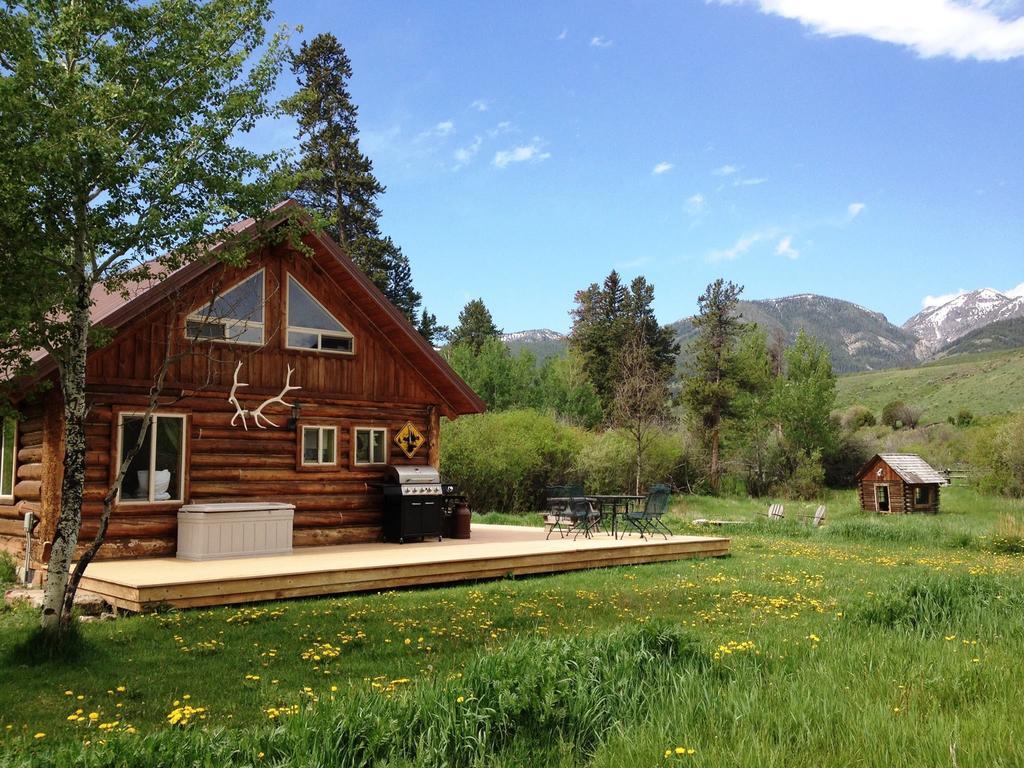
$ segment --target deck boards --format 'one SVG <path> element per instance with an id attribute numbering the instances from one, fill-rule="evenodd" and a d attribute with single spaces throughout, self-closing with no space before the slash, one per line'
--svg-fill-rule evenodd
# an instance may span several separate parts
<path id="1" fill-rule="evenodd" d="M 729 553 L 729 538 L 684 536 L 644 541 L 634 536 L 619 541 L 600 534 L 591 539 L 545 539 L 542 529 L 513 526 L 474 525 L 471 539 L 435 541 L 400 545 L 380 543 L 301 548 L 288 555 L 204 561 L 183 561 L 172 557 L 94 562 L 82 580 L 81 588 L 101 595 L 121 609 L 139 611 L 163 605 L 182 607 L 214 606 L 304 596 L 326 595 L 496 578 L 512 575 L 552 573 L 592 568 L 724 555 Z"/>

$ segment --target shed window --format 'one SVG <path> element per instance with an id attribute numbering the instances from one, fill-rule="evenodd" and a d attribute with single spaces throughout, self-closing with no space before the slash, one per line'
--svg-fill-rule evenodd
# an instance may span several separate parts
<path id="1" fill-rule="evenodd" d="M 0 441 L 0 498 L 13 499 L 13 491 L 16 475 L 17 431 L 16 420 L 6 417 L 2 422 L 2 433 Z"/>
<path id="2" fill-rule="evenodd" d="M 359 427 L 354 430 L 355 438 L 355 464 L 386 464 L 386 430 L 379 428 L 365 428 Z"/>
<path id="3" fill-rule="evenodd" d="M 293 277 L 289 274 L 288 281 L 287 308 L 287 348 L 314 350 L 336 353 L 354 353 L 354 336 Z"/>
<path id="4" fill-rule="evenodd" d="M 120 497 L 120 502 L 150 502 L 181 501 L 183 497 L 183 481 L 185 438 L 185 416 L 172 414 L 153 414 L 147 418 L 142 415 L 122 414 L 119 421 L 119 456 L 122 463 L 143 434 L 141 447 L 130 463 L 122 485 Z"/>
<path id="5" fill-rule="evenodd" d="M 915 486 L 914 491 L 914 502 L 915 506 L 927 506 L 931 501 L 930 487 L 926 486 Z"/>
<path id="6" fill-rule="evenodd" d="M 333 465 L 337 463 L 336 434 L 336 427 L 314 426 L 302 428 L 302 465 Z"/>
<path id="7" fill-rule="evenodd" d="M 244 344 L 261 345 L 264 341 L 264 269 L 260 271 L 215 297 L 202 307 L 191 313 L 186 322 L 186 334 L 190 339 L 234 342 Z"/>

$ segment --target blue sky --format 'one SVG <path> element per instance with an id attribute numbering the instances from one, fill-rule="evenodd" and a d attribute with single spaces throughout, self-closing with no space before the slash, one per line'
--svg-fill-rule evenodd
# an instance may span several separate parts
<path id="1" fill-rule="evenodd" d="M 979 287 L 1024 291 L 1024 2 L 999 0 L 752 0 L 619 3 L 494 3 L 277 2 L 276 22 L 304 26 L 298 40 L 327 30 L 337 35 L 350 55 L 362 143 L 387 191 L 382 226 L 410 256 L 416 285 L 441 321 L 451 324 L 466 301 L 480 295 L 506 331 L 544 327 L 567 331 L 573 293 L 616 268 L 628 278 L 642 273 L 655 285 L 657 317 L 667 323 L 693 313 L 703 286 L 720 275 L 744 284 L 747 299 L 813 292 L 855 301 L 902 323 L 929 298 Z M 292 126 L 279 122 L 253 138 L 262 146 L 292 146 Z"/>

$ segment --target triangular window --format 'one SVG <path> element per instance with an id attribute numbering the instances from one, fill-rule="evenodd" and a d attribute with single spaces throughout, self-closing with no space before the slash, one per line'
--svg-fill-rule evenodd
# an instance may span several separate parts
<path id="1" fill-rule="evenodd" d="M 262 345 L 264 341 L 264 270 L 261 269 L 250 277 L 235 285 L 191 313 L 186 321 L 186 334 L 190 339 L 234 342 L 245 344 Z"/>
<path id="2" fill-rule="evenodd" d="M 354 353 L 354 339 L 351 333 L 290 274 L 288 280 L 287 311 L 287 347 L 294 349 L 304 349 L 340 353 Z"/>

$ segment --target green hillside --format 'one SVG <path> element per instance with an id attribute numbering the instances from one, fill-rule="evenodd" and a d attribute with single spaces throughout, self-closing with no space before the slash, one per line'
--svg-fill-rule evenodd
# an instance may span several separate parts
<path id="1" fill-rule="evenodd" d="M 965 335 L 944 348 L 938 353 L 938 357 L 946 357 L 959 354 L 983 352 L 991 352 L 1024 348 L 1024 316 L 994 322 Z"/>
<path id="2" fill-rule="evenodd" d="M 955 356 L 917 367 L 849 374 L 838 377 L 837 406 L 841 408 L 861 403 L 879 414 L 886 403 L 897 399 L 924 409 L 923 423 L 942 421 L 965 407 L 976 416 L 991 416 L 1024 409 L 1024 350 Z"/>

